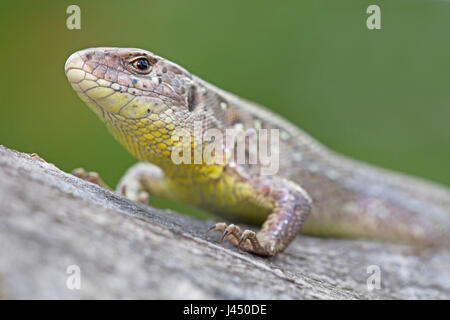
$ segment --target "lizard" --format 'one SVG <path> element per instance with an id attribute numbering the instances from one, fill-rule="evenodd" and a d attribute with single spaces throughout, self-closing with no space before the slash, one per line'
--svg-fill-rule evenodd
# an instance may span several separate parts
<path id="1" fill-rule="evenodd" d="M 199 78 L 177 64 L 146 50 L 134 48 L 99 47 L 81 50 L 70 55 L 65 64 L 65 73 L 71 85 L 78 95 L 101 119 L 115 138 L 134 156 L 141 161 L 126 171 L 115 190 L 135 201 L 147 202 L 150 196 L 168 197 L 222 216 L 233 223 L 218 222 L 206 232 L 217 231 L 221 233 L 221 243 L 225 238 L 237 248 L 262 256 L 271 257 L 284 250 L 299 233 L 328 237 L 364 238 L 391 242 L 406 243 L 421 248 L 448 248 L 450 244 L 450 192 L 447 187 L 415 177 L 374 166 L 333 151 L 290 122 L 266 108 L 227 92 Z M 261 175 L 261 164 L 238 163 L 234 157 L 227 157 L 223 162 L 174 163 L 172 154 L 176 148 L 188 145 L 192 148 L 210 146 L 212 142 L 174 138 L 174 133 L 180 129 L 192 136 L 196 129 L 194 123 L 199 123 L 200 134 L 211 129 L 246 133 L 263 129 L 279 131 L 279 168 L 276 174 Z M 98 175 L 77 171 L 76 175 L 106 187 Z M 242 230 L 237 223 L 261 225 L 259 231 Z M 234 145 L 222 148 L 233 152 Z M 251 153 L 246 143 L 246 154 Z"/>

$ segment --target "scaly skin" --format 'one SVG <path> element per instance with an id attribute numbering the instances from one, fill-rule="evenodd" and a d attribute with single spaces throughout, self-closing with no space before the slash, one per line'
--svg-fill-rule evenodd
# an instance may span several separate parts
<path id="1" fill-rule="evenodd" d="M 261 107 L 221 90 L 191 74 L 181 67 L 150 52 L 140 49 L 114 48 L 92 48 L 73 53 L 66 62 L 65 71 L 72 86 L 79 95 L 105 123 L 114 136 L 129 152 L 142 161 L 127 172 L 116 189 L 131 199 L 145 201 L 147 193 L 172 198 L 220 214 L 233 220 L 254 224 L 263 224 L 259 232 L 243 231 L 234 224 L 217 223 L 210 230 L 222 231 L 222 236 L 239 248 L 264 256 L 272 256 L 286 248 L 303 226 L 303 232 L 315 235 L 341 237 L 361 237 L 414 244 L 424 247 L 450 247 L 450 192 L 445 187 L 370 166 L 344 157 L 329 150 L 292 124 Z M 201 123 L 202 133 L 209 129 L 244 131 L 263 128 L 280 130 L 280 169 L 276 176 L 264 176 L 259 174 L 260 165 L 239 165 L 230 157 L 223 163 L 175 164 L 170 157 L 173 149 L 188 145 L 195 150 L 199 142 L 171 139 L 177 128 L 193 135 L 195 121 Z M 313 210 L 305 225 L 303 225 L 311 210 L 313 202 Z M 202 147 L 207 147 L 208 142 L 202 142 Z"/>

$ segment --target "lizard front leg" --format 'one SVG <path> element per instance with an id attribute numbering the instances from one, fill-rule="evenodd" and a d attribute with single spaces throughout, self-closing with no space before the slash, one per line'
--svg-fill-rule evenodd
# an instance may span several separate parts
<path id="1" fill-rule="evenodd" d="M 276 177 L 268 176 L 258 176 L 248 177 L 237 167 L 228 167 L 222 178 L 232 182 L 232 189 L 226 189 L 222 197 L 227 198 L 232 194 L 237 200 L 232 209 L 228 208 L 224 210 L 238 210 L 244 203 L 251 203 L 254 209 L 263 211 L 269 208 L 270 213 L 258 232 L 247 230 L 243 231 L 235 224 L 218 223 L 212 226 L 207 232 L 219 230 L 222 234 L 221 243 L 225 238 L 239 249 L 265 256 L 272 256 L 284 250 L 300 231 L 311 210 L 311 200 L 307 193 L 298 185 L 290 181 Z M 164 197 L 177 198 L 177 194 L 189 193 L 188 189 L 195 190 L 194 185 L 185 190 L 178 184 L 171 183 L 166 179 L 162 170 L 153 164 L 140 162 L 128 169 L 117 186 L 116 192 L 121 194 L 132 200 L 147 203 L 149 194 Z M 224 212 L 226 216 L 230 212 Z M 188 199 L 178 199 L 186 201 Z"/>
<path id="2" fill-rule="evenodd" d="M 164 196 L 162 197 L 168 196 L 168 192 L 163 172 L 160 168 L 152 164 L 143 162 L 139 162 L 128 169 L 119 181 L 115 191 L 131 200 L 147 204 L 149 201 L 149 195 Z M 96 172 L 86 172 L 83 168 L 78 168 L 72 171 L 72 174 L 82 179 L 96 184 L 105 189 L 112 191 L 111 187 L 107 186 Z"/>
<path id="3" fill-rule="evenodd" d="M 119 182 L 116 188 L 116 192 L 123 195 L 129 199 L 143 203 L 148 203 L 150 195 L 165 197 L 169 196 L 169 191 L 167 187 L 163 171 L 158 167 L 152 164 L 143 162 L 139 162 L 128 169 Z"/>
<path id="4" fill-rule="evenodd" d="M 233 224 L 229 225 L 225 223 L 218 223 L 212 226 L 207 232 L 215 230 L 222 232 L 221 243 L 225 237 L 239 250 L 240 249 L 264 256 L 272 256 L 284 250 L 300 231 L 306 219 L 310 213 L 312 201 L 308 195 L 302 188 L 290 181 L 274 177 L 264 176 L 255 176 L 257 177 L 247 178 L 245 183 L 248 183 L 251 187 L 252 192 L 240 201 L 248 201 L 265 208 L 267 203 L 271 203 L 271 212 L 262 226 L 260 230 L 256 233 L 250 230 L 243 231 L 237 226 Z"/>

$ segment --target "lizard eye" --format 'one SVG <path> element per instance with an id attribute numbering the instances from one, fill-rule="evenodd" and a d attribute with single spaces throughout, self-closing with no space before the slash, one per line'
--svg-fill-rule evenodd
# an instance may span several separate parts
<path id="1" fill-rule="evenodd" d="M 148 59 L 144 58 L 138 58 L 131 62 L 131 64 L 133 67 L 137 72 L 145 74 L 150 72 L 151 68 L 151 64 Z"/>

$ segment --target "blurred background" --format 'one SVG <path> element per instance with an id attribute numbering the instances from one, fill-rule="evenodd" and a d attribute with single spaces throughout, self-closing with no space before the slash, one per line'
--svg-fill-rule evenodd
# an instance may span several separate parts
<path id="1" fill-rule="evenodd" d="M 214 1 L 209 0 L 83 1 L 16 1 L 2 0 L 0 4 L 0 55 L 2 64 L 0 82 L 0 144 L 24 152 L 34 152 L 65 171 L 80 167 L 99 172 L 109 185 L 114 186 L 122 174 L 135 161 L 110 135 L 94 113 L 79 99 L 66 80 L 63 68 L 66 58 L 73 52 L 84 48 L 98 46 L 136 47 L 148 50 L 176 62 L 202 78 L 226 90 L 266 106 L 289 119 L 326 145 L 341 153 L 384 167 L 426 178 L 450 186 L 450 1 L 391 1 L 306 0 L 302 1 L 240 0 Z M 366 8 L 374 3 L 381 7 L 382 30 L 368 30 L 366 26 Z M 76 3 L 81 9 L 81 30 L 67 30 L 66 25 L 66 7 Z M 152 204 L 161 207 L 168 207 L 204 217 L 203 213 L 160 199 L 153 199 Z"/>

